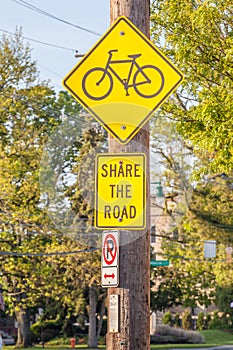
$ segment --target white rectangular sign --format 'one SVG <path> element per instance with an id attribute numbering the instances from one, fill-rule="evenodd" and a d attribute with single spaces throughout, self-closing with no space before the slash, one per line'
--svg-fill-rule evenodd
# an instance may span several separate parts
<path id="1" fill-rule="evenodd" d="M 216 241 L 214 240 L 210 240 L 208 241 L 204 241 L 204 257 L 207 258 L 215 258 L 216 256 Z"/>
<path id="2" fill-rule="evenodd" d="M 102 265 L 102 280 L 102 287 L 109 287 L 118 286 L 119 282 L 118 259 L 119 261 L 119 231 L 104 231 L 102 239 L 102 260 L 101 258 Z"/>
<path id="3" fill-rule="evenodd" d="M 119 332 L 119 295 L 115 294 L 111 294 L 109 297 L 109 332 L 111 332 L 115 333 Z"/>
<path id="4" fill-rule="evenodd" d="M 119 283 L 119 278 L 118 267 L 102 267 L 102 287 L 117 287 Z"/>

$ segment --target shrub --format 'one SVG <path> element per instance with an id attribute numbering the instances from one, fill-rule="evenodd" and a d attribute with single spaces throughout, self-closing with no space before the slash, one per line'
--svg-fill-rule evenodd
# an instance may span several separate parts
<path id="1" fill-rule="evenodd" d="M 174 326 L 176 327 L 180 327 L 181 325 L 181 321 L 178 313 L 177 312 L 174 318 Z"/>
<path id="2" fill-rule="evenodd" d="M 44 323 L 38 322 L 37 322 L 31 325 L 30 329 L 32 333 L 33 339 L 34 341 L 38 340 L 36 341 L 42 340 L 42 331 L 43 333 L 43 337 L 44 341 L 47 341 L 59 335 L 61 330 L 61 326 L 57 324 L 57 321 L 55 320 L 46 320 L 42 322 Z"/>
<path id="3" fill-rule="evenodd" d="M 224 316 L 220 317 L 218 312 L 216 309 L 213 314 L 213 317 L 209 323 L 209 329 L 228 329 L 232 328 L 231 321 L 231 319 L 226 315 L 222 315 Z"/>
<path id="4" fill-rule="evenodd" d="M 168 343 L 177 344 L 200 344 L 204 343 L 204 338 L 200 333 L 193 331 L 186 331 L 182 329 L 178 328 L 173 328 L 169 326 L 165 325 L 161 326 L 158 326 L 155 331 L 154 335 L 151 336 L 151 343 L 158 344 L 164 344 Z"/>
<path id="5" fill-rule="evenodd" d="M 199 312 L 197 320 L 197 329 L 200 331 L 204 329 L 205 325 L 204 312 Z"/>
<path id="6" fill-rule="evenodd" d="M 205 329 L 209 329 L 209 325 L 211 321 L 211 315 L 209 314 L 206 315 L 205 324 Z"/>
<path id="7" fill-rule="evenodd" d="M 47 345 L 57 346 L 60 345 L 70 345 L 70 337 L 56 337 L 52 339 L 47 342 Z M 76 342 L 77 344 L 77 340 L 76 338 Z"/>
<path id="8" fill-rule="evenodd" d="M 213 316 L 209 323 L 209 329 L 221 329 L 222 327 L 222 322 L 220 318 L 217 310 L 215 310 L 213 314 Z"/>
<path id="9" fill-rule="evenodd" d="M 182 328 L 186 330 L 188 330 L 192 329 L 192 316 L 190 310 L 186 309 L 183 314 L 182 317 Z"/>
<path id="10" fill-rule="evenodd" d="M 165 325 L 170 325 L 171 327 L 172 323 L 172 315 L 170 311 L 167 311 L 163 316 L 162 323 Z"/>
<path id="11" fill-rule="evenodd" d="M 40 336 L 41 332 L 41 327 L 39 323 L 38 322 L 33 324 L 30 326 L 31 333 L 32 332 L 35 336 L 39 337 L 37 336 Z"/>

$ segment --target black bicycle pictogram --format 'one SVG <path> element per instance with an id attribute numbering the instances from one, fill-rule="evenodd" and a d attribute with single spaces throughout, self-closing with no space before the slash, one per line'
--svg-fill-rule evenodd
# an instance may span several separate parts
<path id="1" fill-rule="evenodd" d="M 151 65 L 140 66 L 136 60 L 141 54 L 136 54 L 128 55 L 129 59 L 115 60 L 112 59 L 113 53 L 119 50 L 110 50 L 108 59 L 105 67 L 95 67 L 86 72 L 82 81 L 82 87 L 86 96 L 93 100 L 102 100 L 109 96 L 113 90 L 114 82 L 113 76 L 115 76 L 123 86 L 126 92 L 126 96 L 129 96 L 128 88 L 133 88 L 138 95 L 144 98 L 152 98 L 158 95 L 162 90 L 164 86 L 164 75 L 158 67 Z M 112 66 L 115 64 L 130 64 L 127 78 L 122 79 Z M 90 85 L 93 91 L 90 92 Z"/>

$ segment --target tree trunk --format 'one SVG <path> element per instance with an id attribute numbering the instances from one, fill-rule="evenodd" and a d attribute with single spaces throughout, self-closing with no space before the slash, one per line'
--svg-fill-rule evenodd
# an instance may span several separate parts
<path id="1" fill-rule="evenodd" d="M 32 345 L 31 341 L 30 330 L 30 323 L 29 310 L 21 307 L 19 311 L 15 311 L 16 318 L 18 326 L 17 339 L 16 347 L 19 348 L 26 348 Z"/>
<path id="2" fill-rule="evenodd" d="M 97 336 L 97 340 L 99 337 L 101 332 L 103 320 L 103 316 L 105 315 L 106 307 L 106 294 L 104 294 L 101 304 L 100 317 L 98 323 Z"/>
<path id="3" fill-rule="evenodd" d="M 89 321 L 88 340 L 88 347 L 92 348 L 96 348 L 98 345 L 98 341 L 96 331 L 96 291 L 94 286 L 90 286 L 89 289 Z"/>

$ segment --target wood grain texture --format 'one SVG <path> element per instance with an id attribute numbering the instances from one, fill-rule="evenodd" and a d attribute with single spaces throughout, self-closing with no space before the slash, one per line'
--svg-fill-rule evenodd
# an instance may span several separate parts
<path id="1" fill-rule="evenodd" d="M 120 253 L 119 257 L 120 265 L 120 283 L 118 288 L 108 288 L 108 295 L 113 294 L 120 294 L 120 333 L 107 333 L 107 350 L 150 350 L 150 336 L 149 332 L 150 328 L 150 302 L 149 298 L 150 292 L 150 238 L 149 234 L 150 220 L 150 211 L 149 200 L 147 200 L 147 229 L 138 231 L 120 231 Z M 145 35 L 149 37 L 149 0 L 110 0 L 110 16 L 111 24 L 120 16 L 125 16 L 131 20 Z M 109 134 L 109 153 L 146 153 L 147 157 L 147 199 L 150 199 L 149 192 L 149 127 L 147 123 L 142 130 L 138 132 L 132 140 L 126 145 L 121 145 Z"/>

